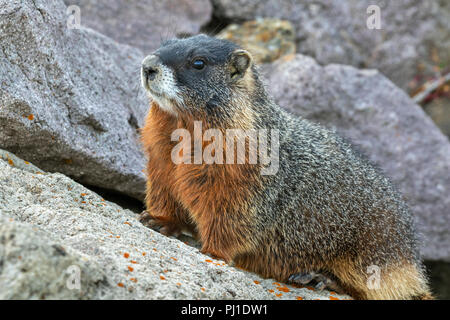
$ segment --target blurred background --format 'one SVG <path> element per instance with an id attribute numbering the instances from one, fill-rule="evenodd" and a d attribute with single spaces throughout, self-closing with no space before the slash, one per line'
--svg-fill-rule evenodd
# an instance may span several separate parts
<path id="1" fill-rule="evenodd" d="M 140 62 L 166 39 L 204 33 L 233 41 L 250 51 L 259 65 L 269 91 L 280 105 L 290 111 L 334 129 L 348 137 L 390 176 L 410 204 L 423 238 L 422 251 L 434 290 L 440 298 L 450 299 L 450 3 L 445 0 L 400 0 L 396 1 L 360 0 L 335 1 L 329 0 L 166 0 L 118 1 L 75 0 L 37 1 L 1 1 L 0 99 L 0 148 L 9 151 L 49 172 L 61 172 L 113 202 L 137 212 L 142 211 L 145 180 L 142 170 L 146 164 L 139 145 L 139 131 L 148 110 L 148 103 L 139 81 Z"/>

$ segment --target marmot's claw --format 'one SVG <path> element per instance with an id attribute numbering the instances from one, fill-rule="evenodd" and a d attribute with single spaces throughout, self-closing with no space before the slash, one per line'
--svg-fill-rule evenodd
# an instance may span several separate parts
<path id="1" fill-rule="evenodd" d="M 307 272 L 299 273 L 291 275 L 288 279 L 289 282 L 301 285 L 305 285 L 311 283 L 313 280 L 315 284 L 315 289 L 320 291 L 326 288 L 336 291 L 342 292 L 338 284 L 333 280 L 326 276 L 322 274 L 311 271 L 312 272 Z"/>
<path id="2" fill-rule="evenodd" d="M 300 284 L 308 284 L 314 277 L 313 278 L 313 273 L 296 273 L 298 274 L 294 274 L 289 277 L 288 281 Z"/>
<path id="3" fill-rule="evenodd" d="M 322 281 L 321 281 L 317 283 L 315 287 L 316 290 L 321 291 L 325 289 L 326 288 L 326 284 Z"/>
<path id="4" fill-rule="evenodd" d="M 180 235 L 181 233 L 181 229 L 175 224 L 167 221 L 163 221 L 153 217 L 148 211 L 144 210 L 140 215 L 138 219 L 143 225 L 161 233 L 162 234 L 168 236 L 172 236 L 176 237 Z"/>
<path id="5" fill-rule="evenodd" d="M 170 236 L 178 237 L 181 233 L 181 230 L 177 227 L 173 225 L 164 225 L 166 226 L 162 226 L 159 230 L 160 233 L 164 235 L 169 237 Z"/>
<path id="6" fill-rule="evenodd" d="M 160 226 L 160 224 L 158 224 L 156 220 L 152 217 L 148 211 L 144 210 L 139 216 L 138 220 L 145 226 L 150 228 L 153 229 L 160 229 L 156 227 Z"/>
<path id="7" fill-rule="evenodd" d="M 138 220 L 142 223 L 144 224 L 147 220 L 151 219 L 150 213 L 146 210 L 144 210 L 144 212 L 143 210 L 139 216 Z"/>

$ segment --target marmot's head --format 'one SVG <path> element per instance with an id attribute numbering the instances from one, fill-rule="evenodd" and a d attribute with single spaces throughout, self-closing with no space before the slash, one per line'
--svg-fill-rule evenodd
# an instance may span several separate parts
<path id="1" fill-rule="evenodd" d="M 175 39 L 164 42 L 160 48 L 143 60 L 141 72 L 142 84 L 154 101 L 164 110 L 174 115 L 187 114 L 196 117 L 206 116 L 227 118 L 235 116 L 236 108 L 251 101 L 251 97 L 255 90 L 257 75 L 252 63 L 252 58 L 250 54 L 233 43 L 204 35 L 198 35 L 184 39 Z"/>

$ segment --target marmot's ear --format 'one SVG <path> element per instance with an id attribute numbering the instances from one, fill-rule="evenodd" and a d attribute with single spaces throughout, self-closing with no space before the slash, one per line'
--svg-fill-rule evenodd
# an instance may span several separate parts
<path id="1" fill-rule="evenodd" d="M 230 79 L 235 80 L 239 79 L 244 76 L 246 71 L 248 70 L 252 63 L 252 58 L 251 54 L 247 51 L 242 49 L 237 49 L 231 54 L 230 65 Z"/>

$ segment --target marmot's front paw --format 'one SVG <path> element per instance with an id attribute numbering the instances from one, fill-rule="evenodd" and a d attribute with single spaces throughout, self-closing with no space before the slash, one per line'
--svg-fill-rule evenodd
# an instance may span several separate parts
<path id="1" fill-rule="evenodd" d="M 315 283 L 315 289 L 319 290 L 323 290 L 326 288 L 333 291 L 342 292 L 342 290 L 339 286 L 336 281 L 322 274 L 311 271 L 312 272 L 307 272 L 299 273 L 291 275 L 288 279 L 289 282 L 301 285 L 307 285 L 305 284 Z"/>
<path id="2" fill-rule="evenodd" d="M 181 228 L 176 224 L 166 220 L 158 219 L 157 217 L 153 217 L 148 211 L 144 210 L 139 216 L 139 220 L 143 225 L 148 227 L 156 231 L 158 231 L 162 234 L 167 236 L 171 236 L 178 237 L 181 233 Z"/>

